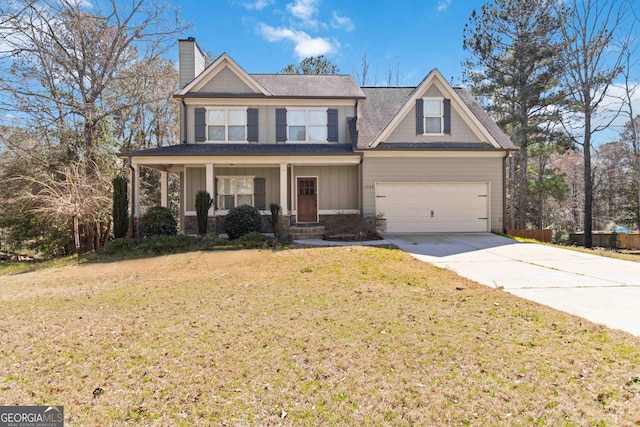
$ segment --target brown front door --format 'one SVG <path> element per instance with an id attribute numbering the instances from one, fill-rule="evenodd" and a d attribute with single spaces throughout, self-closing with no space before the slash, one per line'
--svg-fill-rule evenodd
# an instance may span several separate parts
<path id="1" fill-rule="evenodd" d="M 317 222 L 317 178 L 299 178 L 297 180 L 297 192 L 298 196 L 297 203 L 297 222 Z"/>

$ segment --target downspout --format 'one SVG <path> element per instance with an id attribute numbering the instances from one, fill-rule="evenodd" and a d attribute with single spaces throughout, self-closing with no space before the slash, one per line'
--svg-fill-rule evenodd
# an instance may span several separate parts
<path id="1" fill-rule="evenodd" d="M 506 175 L 507 159 L 511 156 L 511 152 L 507 151 L 503 158 L 502 179 L 502 194 L 503 192 L 502 201 L 502 220 L 503 234 L 507 234 L 506 223 L 506 216 L 507 212 L 506 207 L 506 195 L 507 191 L 506 184 Z"/>
<path id="2" fill-rule="evenodd" d="M 128 156 L 128 165 L 130 169 L 131 175 L 131 206 L 130 217 L 131 237 L 134 238 L 136 237 L 134 228 L 135 200 L 135 170 L 132 164 L 132 160 L 131 156 Z"/>
<path id="3" fill-rule="evenodd" d="M 187 107 L 183 97 L 182 99 L 183 113 L 183 131 L 184 133 L 183 144 L 186 144 L 188 139 L 187 136 Z"/>

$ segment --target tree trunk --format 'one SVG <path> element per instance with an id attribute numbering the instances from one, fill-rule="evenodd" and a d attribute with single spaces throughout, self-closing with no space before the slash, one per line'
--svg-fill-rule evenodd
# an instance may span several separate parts
<path id="1" fill-rule="evenodd" d="M 583 148 L 584 152 L 584 198 L 584 244 L 586 248 L 590 248 L 593 246 L 592 241 L 592 189 L 591 158 L 590 146 L 591 134 L 591 111 L 585 111 L 585 127 L 584 144 Z"/>
<path id="2" fill-rule="evenodd" d="M 80 241 L 79 223 L 79 219 L 76 217 L 73 218 L 74 238 L 75 250 L 76 254 L 80 255 L 81 244 Z"/>

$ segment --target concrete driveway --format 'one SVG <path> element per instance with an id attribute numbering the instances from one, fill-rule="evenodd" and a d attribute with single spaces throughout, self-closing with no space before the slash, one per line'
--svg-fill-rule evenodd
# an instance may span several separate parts
<path id="1" fill-rule="evenodd" d="M 491 287 L 503 287 L 507 292 L 587 319 L 591 321 L 640 336 L 640 263 L 619 260 L 531 243 L 522 243 L 489 233 L 448 233 L 444 234 L 385 234 L 385 239 L 419 259 L 454 271 L 462 276 Z"/>

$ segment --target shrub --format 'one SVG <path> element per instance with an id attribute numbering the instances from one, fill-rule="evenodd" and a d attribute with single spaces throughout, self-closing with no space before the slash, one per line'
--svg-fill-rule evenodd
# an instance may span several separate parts
<path id="1" fill-rule="evenodd" d="M 196 195 L 195 203 L 196 209 L 197 221 L 198 233 L 202 236 L 207 234 L 208 222 L 208 212 L 213 203 L 212 199 L 208 192 L 204 191 L 198 191 Z"/>
<path id="2" fill-rule="evenodd" d="M 140 232 L 142 237 L 172 236 L 177 235 L 177 224 L 175 219 L 168 208 L 156 206 L 149 209 L 140 219 Z"/>
<path id="3" fill-rule="evenodd" d="M 233 208 L 229 211 L 225 218 L 224 225 L 224 229 L 230 240 L 234 240 L 244 235 L 255 231 L 259 232 L 261 229 L 262 221 L 260 213 L 252 206 L 245 205 Z"/>
<path id="4" fill-rule="evenodd" d="M 113 177 L 113 204 L 112 209 L 114 238 L 126 237 L 129 223 L 128 212 L 127 179 L 120 175 Z"/>
<path id="5" fill-rule="evenodd" d="M 274 235 L 276 239 L 280 239 L 282 230 L 282 218 L 281 214 L 282 210 L 281 206 L 277 203 L 270 203 L 270 213 L 271 211 L 270 221 L 273 231 Z"/>
<path id="6" fill-rule="evenodd" d="M 386 231 L 386 221 L 382 213 L 374 216 L 363 216 L 356 214 L 350 214 L 338 213 L 327 218 L 325 222 L 325 239 L 353 240 L 356 241 L 379 239 L 379 233 Z"/>

